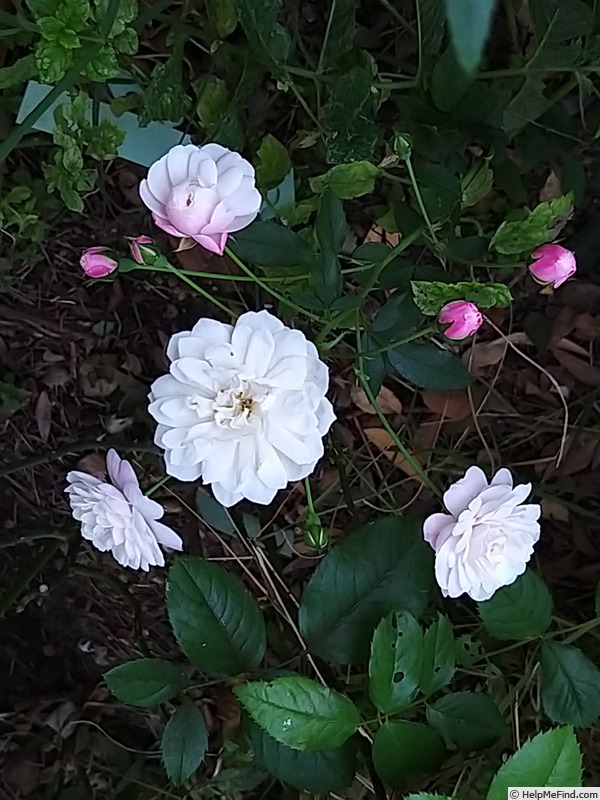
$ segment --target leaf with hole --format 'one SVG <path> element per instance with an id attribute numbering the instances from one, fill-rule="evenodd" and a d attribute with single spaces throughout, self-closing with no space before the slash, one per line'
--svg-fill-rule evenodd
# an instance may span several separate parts
<path id="1" fill-rule="evenodd" d="M 394 610 L 406 610 L 418 618 L 424 611 L 431 595 L 433 570 L 432 552 L 422 538 L 420 522 L 396 516 L 377 520 L 364 527 L 335 546 L 317 567 L 304 591 L 299 611 L 300 627 L 310 650 L 322 658 L 338 664 L 356 663 L 367 659 L 374 629 L 383 616 Z"/>
<path id="2" fill-rule="evenodd" d="M 429 626 L 424 635 L 423 646 L 422 671 L 420 681 L 420 687 L 422 692 L 427 695 L 431 694 L 447 685 L 452 679 L 455 669 L 455 642 L 452 627 L 448 617 L 438 614 L 437 620 Z"/>
<path id="3" fill-rule="evenodd" d="M 349 739 L 339 748 L 310 752 L 290 748 L 277 741 L 249 719 L 244 721 L 244 729 L 250 741 L 254 754 L 255 763 L 285 784 L 302 791 L 313 793 L 341 792 L 348 788 L 355 778 L 356 746 L 353 739 Z"/>
<path id="4" fill-rule="evenodd" d="M 261 663 L 266 647 L 266 634 L 264 620 L 257 604 L 239 579 L 216 564 L 196 557 L 184 556 L 177 559 L 169 571 L 166 592 L 166 602 L 169 618 L 177 641 L 190 660 L 203 671 L 211 675 L 222 676 L 232 676 L 257 668 Z"/>
<path id="5" fill-rule="evenodd" d="M 511 585 L 500 588 L 489 600 L 477 604 L 481 619 L 488 633 L 499 640 L 518 640 L 538 637 L 544 634 L 550 626 L 552 617 L 552 598 L 548 588 L 542 579 L 532 569 L 527 569 L 524 574 L 518 577 Z"/>
<path id="6" fill-rule="evenodd" d="M 372 702 L 381 712 L 390 714 L 397 712 L 409 705 L 418 692 L 422 669 L 423 646 L 423 632 L 417 620 L 409 612 L 392 612 L 379 623 L 373 637 L 369 667 L 369 694 Z"/>
<path id="7" fill-rule="evenodd" d="M 506 800 L 509 787 L 580 787 L 582 778 L 582 757 L 576 737 L 571 727 L 560 727 L 537 735 L 528 741 L 500 767 L 493 779 L 485 800 Z"/>
<path id="8" fill-rule="evenodd" d="M 340 747 L 358 728 L 362 720 L 357 708 L 348 698 L 307 678 L 296 676 L 276 678 L 270 681 L 256 681 L 234 687 L 235 693 L 250 716 L 263 730 L 279 742 L 294 749 L 315 751 Z"/>
<path id="9" fill-rule="evenodd" d="M 387 721 L 377 731 L 374 738 L 372 756 L 376 771 L 386 784 L 395 789 L 404 789 L 415 776 L 432 773 L 438 770 L 445 756 L 444 742 L 437 732 L 425 724 L 403 721 Z"/>
<path id="10" fill-rule="evenodd" d="M 162 759 L 169 779 L 176 785 L 181 785 L 195 772 L 202 762 L 205 756 L 208 743 L 208 732 L 204 717 L 199 708 L 190 701 L 186 700 L 183 705 L 176 710 L 167 723 L 164 730 L 161 745 Z"/>
<path id="11" fill-rule="evenodd" d="M 173 664 L 161 659 L 145 658 L 124 663 L 103 674 L 109 690 L 120 700 L 125 703 L 144 708 L 156 705 L 175 696 L 185 684 L 185 679 L 180 669 Z"/>
<path id="12" fill-rule="evenodd" d="M 571 724 L 577 727 L 587 727 L 593 725 L 600 715 L 600 670 L 580 649 L 557 642 L 544 642 L 541 651 L 541 662 L 542 672 L 541 693 L 542 707 L 549 718 L 554 722 Z"/>
<path id="13" fill-rule="evenodd" d="M 427 709 L 427 720 L 431 727 L 438 731 L 446 741 L 466 751 L 475 750 L 491 746 L 508 733 L 508 727 L 496 704 L 489 696 L 474 692 L 456 692 L 444 696 Z"/>

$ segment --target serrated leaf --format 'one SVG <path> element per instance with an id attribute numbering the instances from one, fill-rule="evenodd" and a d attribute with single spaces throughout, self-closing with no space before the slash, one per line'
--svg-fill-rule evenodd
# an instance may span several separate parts
<path id="1" fill-rule="evenodd" d="M 109 690 L 122 702 L 144 708 L 156 705 L 175 696 L 185 684 L 185 680 L 180 669 L 174 665 L 161 659 L 145 658 L 124 663 L 103 674 Z"/>
<path id="2" fill-rule="evenodd" d="M 540 245 L 553 240 L 568 221 L 573 209 L 573 197 L 571 192 L 554 200 L 541 203 L 522 220 L 503 222 L 493 236 L 490 247 L 503 254 L 512 255 L 528 253 Z"/>
<path id="3" fill-rule="evenodd" d="M 181 785 L 194 773 L 205 757 L 208 741 L 208 733 L 206 723 L 203 715 L 199 708 L 190 701 L 185 701 L 170 718 L 164 730 L 161 744 L 162 758 L 169 779 L 176 785 Z"/>
<path id="4" fill-rule="evenodd" d="M 422 539 L 420 523 L 411 519 L 392 517 L 378 520 L 364 527 L 334 547 L 318 566 L 304 591 L 299 611 L 300 626 L 310 650 L 324 659 L 343 664 L 367 660 L 372 633 L 381 618 L 393 610 L 406 610 L 418 618 L 426 608 L 432 587 L 432 553 Z"/>
<path id="5" fill-rule="evenodd" d="M 0 68 L 0 90 L 4 90 L 25 82 L 36 76 L 38 72 L 35 55 L 31 53 L 19 59 L 9 66 Z"/>
<path id="6" fill-rule="evenodd" d="M 236 0 L 237 7 L 241 23 L 251 48 L 262 62 L 274 72 L 279 71 L 288 58 L 291 46 L 291 41 L 288 32 L 277 20 L 282 8 L 281 0 Z"/>
<path id="7" fill-rule="evenodd" d="M 447 742 L 467 751 L 489 747 L 503 737 L 509 729 L 497 706 L 489 696 L 473 692 L 455 692 L 441 698 L 427 710 L 427 722 L 442 735 Z"/>
<path id="8" fill-rule="evenodd" d="M 339 78 L 333 88 L 328 101 L 323 110 L 326 145 L 326 159 L 328 163 L 339 164 L 370 159 L 377 139 L 377 129 L 374 118 L 375 100 L 372 90 L 372 75 L 366 68 L 354 67 Z"/>
<path id="9" fill-rule="evenodd" d="M 392 612 L 379 623 L 373 637 L 369 667 L 369 695 L 374 705 L 381 711 L 389 714 L 401 711 L 414 699 L 418 691 L 421 677 L 424 644 L 423 639 L 423 631 L 415 618 L 407 612 Z"/>
<path id="10" fill-rule="evenodd" d="M 499 640 L 516 640 L 534 638 L 543 635 L 551 624 L 552 612 L 552 598 L 546 584 L 534 571 L 527 569 L 525 573 L 517 578 L 511 585 L 500 588 L 491 599 L 477 604 L 481 619 L 488 633 Z"/>
<path id="11" fill-rule="evenodd" d="M 329 0 L 327 13 L 328 27 L 328 36 L 325 49 L 322 56 L 322 64 L 326 67 L 334 65 L 351 51 L 354 43 L 356 26 L 355 13 L 359 0 Z"/>
<path id="12" fill-rule="evenodd" d="M 228 90 L 225 81 L 214 75 L 206 75 L 195 82 L 194 89 L 198 98 L 196 106 L 196 111 L 200 124 L 207 132 L 212 130 L 225 113 L 228 108 L 230 100 Z"/>
<path id="13" fill-rule="evenodd" d="M 251 264 L 269 267 L 290 267 L 307 265 L 311 261 L 313 256 L 310 246 L 302 237 L 280 224 L 273 222 L 263 222 L 257 220 L 245 229 L 234 234 L 233 240 L 229 245 L 235 254 L 243 261 Z"/>
<path id="14" fill-rule="evenodd" d="M 496 0 L 446 0 L 446 15 L 452 44 L 458 61 L 466 73 L 472 73 L 477 69 L 483 53 L 484 48 L 490 33 Z"/>
<path id="15" fill-rule="evenodd" d="M 438 618 L 425 632 L 423 642 L 422 667 L 420 682 L 421 691 L 427 695 L 439 690 L 449 683 L 454 675 L 455 667 L 455 643 L 453 631 L 449 618 L 438 613 Z"/>
<path id="16" fill-rule="evenodd" d="M 430 343 L 424 344 L 408 343 L 387 351 L 387 356 L 390 364 L 395 371 L 410 382 L 421 388 L 440 390 L 465 388 L 473 382 L 473 378 L 461 360 L 447 350 L 443 350 Z"/>
<path id="17" fill-rule="evenodd" d="M 510 140 L 531 122 L 535 122 L 540 117 L 552 106 L 553 101 L 545 96 L 545 88 L 544 78 L 539 74 L 534 73 L 527 75 L 521 87 L 505 108 L 503 115 L 503 129 Z"/>
<path id="18" fill-rule="evenodd" d="M 245 721 L 244 728 L 251 742 L 256 764 L 287 785 L 305 792 L 318 793 L 341 792 L 351 784 L 355 774 L 356 746 L 352 739 L 347 740 L 340 748 L 311 752 L 297 750 L 286 746 L 277 741 L 251 721 Z"/>
<path id="19" fill-rule="evenodd" d="M 540 41 L 559 42 L 588 36 L 594 27 L 594 18 L 592 8 L 583 0 L 558 0 L 549 4 L 546 0 L 531 0 L 530 8 L 537 37 Z"/>
<path id="20" fill-rule="evenodd" d="M 256 177 L 258 186 L 262 189 L 272 189 L 279 185 L 291 169 L 291 160 L 287 150 L 273 135 L 267 134 L 264 138 L 257 152 L 258 160 L 258 164 L 256 168 Z"/>
<path id="21" fill-rule="evenodd" d="M 346 221 L 342 203 L 330 189 L 326 189 L 320 199 L 315 222 L 315 231 L 321 252 L 314 264 L 311 274 L 311 285 L 315 295 L 326 307 L 330 307 L 340 295 L 342 290 L 342 278 L 341 267 L 337 254 L 342 248 L 346 232 Z"/>
<path id="22" fill-rule="evenodd" d="M 373 191 L 375 185 L 375 181 L 382 172 L 378 167 L 367 161 L 358 161 L 347 164 L 339 164 L 333 167 L 323 175 L 310 179 L 310 186 L 313 192 L 319 193 L 328 187 L 341 199 L 352 199 Z"/>
<path id="23" fill-rule="evenodd" d="M 203 521 L 207 523 L 212 528 L 224 534 L 231 535 L 235 533 L 235 528 L 228 511 L 216 499 L 199 489 L 196 493 L 195 498 L 195 504 L 198 512 Z"/>
<path id="24" fill-rule="evenodd" d="M 377 731 L 374 738 L 372 755 L 375 768 L 380 777 L 392 788 L 403 789 L 413 777 L 438 770 L 445 756 L 445 747 L 443 741 L 437 732 L 425 724 L 403 721 L 385 722 Z"/>
<path id="25" fill-rule="evenodd" d="M 474 162 L 466 174 L 461 181 L 461 202 L 462 208 L 468 208 L 474 206 L 487 196 L 491 189 L 493 184 L 493 172 L 489 165 L 488 159 L 481 158 Z"/>
<path id="26" fill-rule="evenodd" d="M 466 300 L 474 303 L 481 308 L 506 307 L 510 305 L 513 299 L 509 288 L 504 284 L 482 284 L 478 282 L 461 282 L 454 284 L 432 281 L 411 281 L 414 301 L 423 314 L 430 316 L 437 316 L 444 305 L 449 302 L 457 300 Z"/>
<path id="27" fill-rule="evenodd" d="M 223 39 L 233 32 L 237 26 L 238 20 L 238 15 L 235 0 L 204 0 L 204 4 L 209 30 L 212 36 L 217 39 Z"/>
<path id="28" fill-rule="evenodd" d="M 582 757 L 576 737 L 571 727 L 561 727 L 539 734 L 525 743 L 520 749 L 503 764 L 492 781 L 486 800 L 506 800 L 508 787 L 581 787 L 582 771 Z"/>
<path id="29" fill-rule="evenodd" d="M 186 556 L 177 559 L 169 571 L 167 581 L 166 602 L 169 618 L 178 642 L 190 660 L 204 672 L 215 676 L 234 675 L 257 668 L 261 663 L 266 647 L 266 635 L 264 621 L 259 607 L 239 579 L 216 564 L 196 557 Z"/>
<path id="30" fill-rule="evenodd" d="M 314 751 L 339 747 L 356 731 L 361 722 L 359 711 L 350 700 L 342 695 L 309 679 L 299 676 L 277 678 L 269 682 L 258 681 L 236 686 L 235 693 L 250 716 L 262 729 L 279 742 L 294 749 Z"/>
<path id="31" fill-rule="evenodd" d="M 600 715 L 600 671 L 596 666 L 580 649 L 557 642 L 544 642 L 541 651 L 542 681 L 541 686 L 541 698 L 544 711 L 553 722 L 572 724 L 577 727 L 587 727 L 594 724 Z"/>
<path id="32" fill-rule="evenodd" d="M 166 62 L 158 64 L 153 68 L 148 86 L 144 89 L 143 104 L 139 114 L 140 124 L 145 125 L 154 120 L 164 120 L 177 122 L 186 115 L 190 105 L 186 90 L 183 85 L 182 64 L 182 57 L 173 55 Z"/>
<path id="33" fill-rule="evenodd" d="M 482 643 L 468 634 L 463 634 L 455 640 L 455 657 L 457 666 L 470 666 L 485 657 L 485 655 Z"/>

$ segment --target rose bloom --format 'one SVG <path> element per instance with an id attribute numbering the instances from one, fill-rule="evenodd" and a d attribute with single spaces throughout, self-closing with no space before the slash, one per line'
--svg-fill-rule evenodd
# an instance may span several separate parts
<path id="1" fill-rule="evenodd" d="M 435 550 L 435 576 L 444 596 L 457 597 L 465 593 L 480 602 L 489 599 L 498 588 L 512 583 L 524 572 L 540 534 L 539 518 L 541 511 L 539 504 L 524 504 L 531 492 L 531 484 L 513 486 L 513 480 L 509 469 L 499 469 L 489 484 L 482 470 L 474 465 L 468 469 L 464 477 L 450 486 L 444 495 L 444 505 L 449 513 L 435 513 L 424 522 L 424 538 Z"/>
<path id="2" fill-rule="evenodd" d="M 483 323 L 483 316 L 477 305 L 471 302 L 459 300 L 460 301 L 453 301 L 443 306 L 438 317 L 438 322 L 449 326 L 444 331 L 444 336 L 454 340 L 460 340 L 468 337 L 474 334 Z"/>
<path id="3" fill-rule="evenodd" d="M 270 503 L 279 489 L 310 474 L 324 453 L 323 437 L 335 419 L 333 408 L 325 396 L 328 386 L 328 372 L 315 347 L 300 331 L 289 329 L 268 311 L 243 313 L 234 326 L 203 318 L 189 331 L 175 334 L 168 343 L 167 356 L 171 360 L 170 373 L 157 379 L 151 387 L 149 412 L 158 423 L 154 442 L 164 449 L 167 473 L 181 480 L 192 481 L 202 477 L 204 484 L 211 484 L 216 498 L 223 506 L 231 506 L 243 498 L 262 504 Z"/>
<path id="4" fill-rule="evenodd" d="M 74 518 L 81 522 L 81 535 L 102 552 L 111 551 L 117 562 L 123 566 L 148 571 L 150 566 L 164 566 L 164 557 L 159 545 L 175 550 L 182 550 L 182 540 L 173 530 L 158 521 L 164 514 L 163 508 L 157 503 L 142 494 L 137 477 L 130 463 L 120 458 L 114 450 L 109 450 L 107 456 L 107 469 L 111 484 L 90 474 L 79 471 L 70 471 L 67 476 L 68 485 L 66 489 Z"/>
<path id="5" fill-rule="evenodd" d="M 112 273 L 118 266 L 118 262 L 104 254 L 108 251 L 108 247 L 96 246 L 84 250 L 80 259 L 80 265 L 87 276 L 93 278 L 102 278 Z"/>
<path id="6" fill-rule="evenodd" d="M 555 288 L 559 287 L 575 274 L 577 268 L 575 256 L 573 252 L 557 244 L 544 244 L 532 253 L 533 263 L 529 265 L 529 271 L 536 281 L 546 285 L 550 284 Z"/>
<path id="7" fill-rule="evenodd" d="M 140 198 L 152 212 L 155 223 L 169 234 L 178 238 L 190 237 L 211 252 L 222 255 L 229 234 L 242 230 L 256 218 L 262 202 L 261 196 L 255 185 L 255 170 L 240 154 L 212 142 L 200 147 L 193 145 L 177 145 L 150 167 L 147 178 L 140 183 Z"/>

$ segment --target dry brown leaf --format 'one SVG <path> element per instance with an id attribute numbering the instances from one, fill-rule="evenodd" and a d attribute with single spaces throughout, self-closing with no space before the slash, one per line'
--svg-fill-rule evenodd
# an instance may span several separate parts
<path id="1" fill-rule="evenodd" d="M 382 386 L 376 399 L 379 406 L 383 413 L 391 415 L 396 414 L 401 414 L 403 407 L 401 402 L 389 388 Z M 368 399 L 363 389 L 353 384 L 350 391 L 352 402 L 363 412 L 369 414 L 376 414 L 375 410 Z"/>
<path id="2" fill-rule="evenodd" d="M 553 462 L 546 471 L 545 477 L 557 476 L 566 477 L 579 473 L 586 469 L 591 465 L 600 442 L 597 438 L 588 437 L 588 438 L 575 437 L 569 442 L 566 453 L 558 466 Z"/>
<path id="3" fill-rule="evenodd" d="M 44 389 L 40 394 L 36 403 L 35 412 L 36 421 L 40 437 L 45 444 L 47 442 L 50 434 L 52 419 L 52 407 L 48 395 Z"/>
<path id="4" fill-rule="evenodd" d="M 472 412 L 471 406 L 467 392 L 458 390 L 452 391 L 435 391 L 427 390 L 422 393 L 422 399 L 427 408 L 442 418 L 446 418 L 452 420 L 461 420 L 470 416 Z"/>
<path id="5" fill-rule="evenodd" d="M 462 357 L 463 363 L 469 367 L 476 375 L 478 371 L 497 364 L 501 361 L 506 350 L 510 350 L 509 341 L 519 347 L 528 346 L 532 344 L 526 333 L 522 332 L 516 332 L 504 337 L 500 337 L 490 342 L 479 342 L 475 344 L 464 353 Z"/>
<path id="6" fill-rule="evenodd" d="M 368 440 L 393 462 L 394 466 L 410 476 L 414 477 L 421 482 L 423 482 L 418 473 L 413 465 L 402 453 L 398 451 L 392 438 L 388 432 L 382 428 L 366 428 L 364 433 Z M 414 453 L 410 453 L 413 460 L 421 467 L 420 460 Z"/>
<path id="7" fill-rule="evenodd" d="M 557 347 L 553 347 L 552 352 L 559 363 L 575 378 L 582 383 L 588 386 L 596 387 L 600 386 L 600 369 L 578 357 L 571 354 Z"/>
<path id="8" fill-rule="evenodd" d="M 569 510 L 557 500 L 548 498 L 543 498 L 540 502 L 542 510 L 543 517 L 547 519 L 568 523 L 570 518 Z"/>
<path id="9" fill-rule="evenodd" d="M 556 199 L 562 195 L 562 191 L 561 182 L 559 177 L 554 170 L 551 170 L 546 180 L 539 193 L 539 202 L 547 202 Z"/>
<path id="10" fill-rule="evenodd" d="M 553 346 L 571 353 L 577 355 L 582 356 L 585 360 L 589 355 L 588 350 L 566 338 L 562 338 L 553 344 Z"/>

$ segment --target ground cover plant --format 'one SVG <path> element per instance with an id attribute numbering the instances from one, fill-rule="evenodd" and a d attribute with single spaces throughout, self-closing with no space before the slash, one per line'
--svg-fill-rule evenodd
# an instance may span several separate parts
<path id="1" fill-rule="evenodd" d="M 600 6 L 593 0 L 191 0 L 8 0 L 0 3 L 0 269 L 0 412 L 2 421 L 0 571 L 0 788 L 7 797 L 58 800 L 331 796 L 335 798 L 504 799 L 510 786 L 598 786 L 597 722 L 600 715 L 598 484 L 598 177 Z"/>

